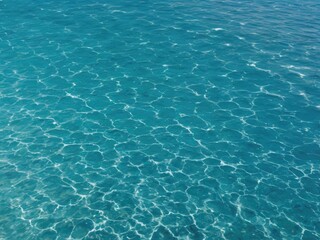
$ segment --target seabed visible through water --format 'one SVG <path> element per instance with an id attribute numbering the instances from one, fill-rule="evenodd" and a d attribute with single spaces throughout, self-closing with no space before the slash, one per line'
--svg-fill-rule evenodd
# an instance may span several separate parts
<path id="1" fill-rule="evenodd" d="M 320 2 L 315 0 L 270 1 L 160 0 L 151 1 L 107 0 L 52 1 L 2 0 L 0 6 L 0 239 L 58 239 L 166 239 L 228 239 L 290 239 L 313 240 L 320 239 L 320 149 L 319 145 L 320 95 Z"/>

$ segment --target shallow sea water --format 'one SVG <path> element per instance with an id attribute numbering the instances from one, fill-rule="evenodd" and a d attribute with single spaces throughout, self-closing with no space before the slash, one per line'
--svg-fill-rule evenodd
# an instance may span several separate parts
<path id="1" fill-rule="evenodd" d="M 263 239 L 320 239 L 320 130 L 320 2 L 315 0 L 297 1 L 256 0 L 252 1 L 175 0 L 139 1 L 119 0 L 53 1 L 1 0 L 0 8 L 0 239 Z"/>

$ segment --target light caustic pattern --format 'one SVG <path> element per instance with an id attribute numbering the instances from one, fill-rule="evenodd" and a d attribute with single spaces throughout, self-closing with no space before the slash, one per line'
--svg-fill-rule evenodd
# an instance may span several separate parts
<path id="1" fill-rule="evenodd" d="M 320 97 L 320 8 L 319 1 L 198 1 L 128 1 L 87 0 L 83 1 L 51 1 L 1 0 L 0 5 L 0 205 L 0 238 L 9 239 L 261 239 L 298 239 L 311 240 L 320 238 L 320 154 L 319 141 Z"/>

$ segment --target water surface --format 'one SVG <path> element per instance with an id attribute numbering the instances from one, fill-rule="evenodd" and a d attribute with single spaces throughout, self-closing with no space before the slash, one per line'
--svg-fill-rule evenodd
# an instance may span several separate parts
<path id="1" fill-rule="evenodd" d="M 7 239 L 257 239 L 320 239 L 320 149 L 319 145 L 320 95 L 320 2 L 315 0 L 207 1 L 158 0 L 154 1 L 104 0 L 54 1 L 1 0 L 0 8 L 0 238 Z"/>

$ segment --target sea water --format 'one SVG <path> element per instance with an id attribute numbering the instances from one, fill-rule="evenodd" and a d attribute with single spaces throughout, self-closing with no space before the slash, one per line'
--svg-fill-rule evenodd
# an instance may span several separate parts
<path id="1" fill-rule="evenodd" d="M 250 1 L 190 0 L 136 0 L 61 0 L 53 1 L 1 0 L 0 6 L 0 239 L 167 239 L 300 239 L 307 240 L 320 239 L 320 150 L 319 145 L 320 93 L 320 2 L 316 0 L 293 1 L 257 0 Z"/>

